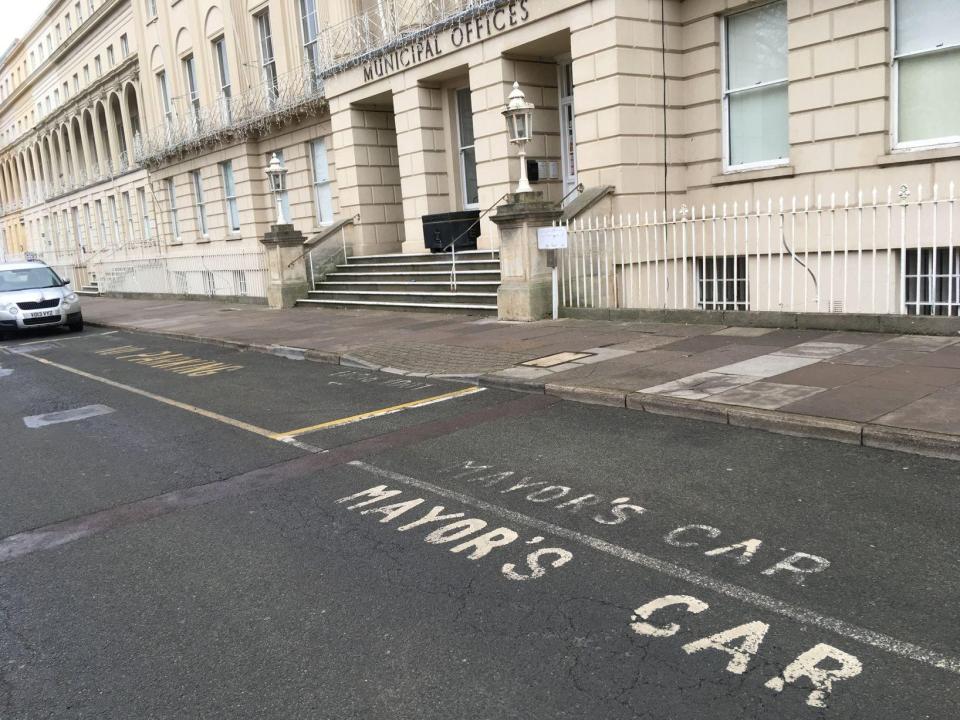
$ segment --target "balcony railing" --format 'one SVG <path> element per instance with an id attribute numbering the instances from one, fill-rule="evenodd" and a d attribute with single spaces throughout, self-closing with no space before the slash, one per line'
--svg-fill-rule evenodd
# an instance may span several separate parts
<path id="1" fill-rule="evenodd" d="M 154 164 L 166 158 L 195 150 L 219 137 L 240 137 L 264 129 L 279 118 L 307 110 L 324 100 L 323 78 L 368 58 L 374 53 L 409 41 L 417 35 L 423 35 L 504 4 L 507 0 L 381 0 L 375 8 L 325 29 L 318 37 L 318 62 L 308 63 L 274 80 L 264 79 L 244 92 L 228 97 L 220 97 L 213 104 L 196 109 L 192 106 L 171 114 L 164 125 L 146 134 L 135 143 L 134 156 L 137 163 Z"/>
<path id="2" fill-rule="evenodd" d="M 208 142 L 224 136 L 241 136 L 267 127 L 282 117 L 303 111 L 323 100 L 323 85 L 316 67 L 308 64 L 270 81 L 263 81 L 243 92 L 228 98 L 222 96 L 212 105 L 196 109 L 191 106 L 182 113 L 173 113 L 164 125 L 138 138 L 134 148 L 134 157 L 138 163 L 148 164 L 155 163 L 167 157 L 196 149 Z"/>
<path id="3" fill-rule="evenodd" d="M 506 2 L 506 0 L 383 0 L 366 12 L 327 28 L 319 34 L 319 47 L 324 76 L 336 68 L 360 62 L 376 51 L 406 42 L 414 35 L 431 33 L 441 26 L 457 22 L 465 16 L 477 15 Z"/>

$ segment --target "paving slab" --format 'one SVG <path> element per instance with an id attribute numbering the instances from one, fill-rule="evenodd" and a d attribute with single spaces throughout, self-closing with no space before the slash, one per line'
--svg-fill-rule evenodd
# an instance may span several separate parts
<path id="1" fill-rule="evenodd" d="M 737 375 L 745 375 L 757 378 L 767 378 L 816 363 L 818 360 L 814 358 L 796 357 L 770 354 L 766 354 L 736 363 L 714 368 L 715 372 Z"/>
<path id="2" fill-rule="evenodd" d="M 819 360 L 831 359 L 860 349 L 864 346 L 860 344 L 841 343 L 820 341 L 811 341 L 785 348 L 772 354 L 783 355 L 798 357 L 815 358 Z"/>
<path id="3" fill-rule="evenodd" d="M 713 372 L 703 372 L 668 383 L 657 386 L 644 388 L 639 391 L 648 394 L 653 394 L 699 400 L 707 398 L 733 388 L 752 382 L 754 378 L 743 375 L 724 374 Z"/>
<path id="4" fill-rule="evenodd" d="M 942 349 L 956 344 L 960 341 L 960 337 L 956 338 L 951 337 L 933 336 L 909 335 L 911 336 L 898 336 L 882 342 L 879 346 L 919 352 L 930 352 Z"/>
<path id="5" fill-rule="evenodd" d="M 791 403 L 796 402 L 825 391 L 824 388 L 818 387 L 758 381 L 746 384 L 710 397 L 708 401 L 764 409 L 775 410 Z"/>
<path id="6" fill-rule="evenodd" d="M 906 363 L 917 363 L 921 361 L 925 353 L 903 350 L 892 347 L 884 347 L 880 345 L 876 345 L 845 354 L 836 361 L 854 365 L 863 365 L 877 367 L 892 367 Z"/>
<path id="7" fill-rule="evenodd" d="M 882 369 L 868 366 L 849 365 L 825 362 L 814 363 L 779 375 L 771 376 L 768 380 L 775 383 L 813 386 L 823 388 L 830 388 L 845 385 L 859 381 L 866 383 L 875 376 L 884 372 Z"/>
<path id="8" fill-rule="evenodd" d="M 857 421 L 871 421 L 930 394 L 931 388 L 925 386 L 912 388 L 890 389 L 878 393 L 877 388 L 849 385 L 848 386 L 827 390 L 802 400 L 780 407 L 784 411 L 816 416 Z"/>
<path id="9" fill-rule="evenodd" d="M 746 327 L 729 327 L 715 332 L 713 335 L 737 337 L 741 338 L 746 337 L 757 337 L 767 335 L 776 331 L 776 328 Z"/>
<path id="10" fill-rule="evenodd" d="M 960 388 L 951 388 L 907 404 L 896 410 L 877 418 L 878 423 L 899 427 L 912 428 L 954 435 L 960 434 Z"/>

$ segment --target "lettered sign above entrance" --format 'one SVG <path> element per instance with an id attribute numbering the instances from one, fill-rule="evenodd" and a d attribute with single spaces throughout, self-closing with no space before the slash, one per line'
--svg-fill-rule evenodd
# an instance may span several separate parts
<path id="1" fill-rule="evenodd" d="M 493 7 L 486 13 L 465 19 L 454 25 L 446 32 L 425 35 L 402 47 L 386 52 L 363 65 L 363 82 L 366 83 L 414 66 L 443 54 L 446 50 L 455 50 L 517 26 L 527 20 L 530 15 L 527 6 L 528 0 L 510 0 L 502 5 Z"/>

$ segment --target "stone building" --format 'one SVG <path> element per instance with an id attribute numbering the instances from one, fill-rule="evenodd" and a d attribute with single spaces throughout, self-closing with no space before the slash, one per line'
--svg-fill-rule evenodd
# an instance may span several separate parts
<path id="1" fill-rule="evenodd" d="M 953 89 L 960 80 L 960 4 L 950 0 L 226 0 L 58 0 L 0 63 L 0 189 L 6 253 L 34 252 L 102 277 L 106 264 L 137 256 L 198 258 L 256 254 L 275 214 L 263 171 L 275 152 L 289 169 L 284 207 L 295 226 L 309 237 L 341 219 L 358 218 L 350 232 L 353 255 L 424 253 L 423 215 L 464 210 L 487 211 L 511 190 L 520 170 L 500 113 L 515 80 L 535 107 L 535 136 L 527 150 L 536 189 L 557 203 L 574 201 L 581 185 L 600 199 L 587 211 L 612 217 L 744 202 L 751 206 L 775 198 L 820 198 L 897 187 L 945 188 L 960 176 L 960 101 Z M 913 275 L 930 274 L 946 294 L 946 314 L 957 314 L 959 256 L 951 238 L 915 259 Z M 774 243 L 770 236 L 730 266 L 758 289 Z M 897 293 L 908 293 L 908 254 L 867 244 L 874 268 L 895 265 Z M 613 283 L 652 283 L 641 264 L 621 258 Z M 487 215 L 480 222 L 479 249 L 497 250 L 498 231 Z M 685 246 L 682 272 L 695 287 L 708 264 L 687 263 Z M 817 250 L 837 252 L 838 235 L 820 232 Z M 233 289 L 223 295 L 245 294 L 242 271 Z M 923 231 L 903 244 L 921 248 Z"/>

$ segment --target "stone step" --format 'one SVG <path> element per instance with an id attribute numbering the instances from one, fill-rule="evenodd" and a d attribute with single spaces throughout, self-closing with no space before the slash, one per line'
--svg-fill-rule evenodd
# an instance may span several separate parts
<path id="1" fill-rule="evenodd" d="M 497 308 L 496 304 L 467 304 L 431 302 L 427 303 L 384 301 L 373 301 L 330 299 L 319 299 L 309 298 L 296 301 L 298 305 L 317 306 L 336 308 L 345 308 L 393 310 L 406 311 L 459 313 L 486 315 L 496 315 Z"/>
<path id="2" fill-rule="evenodd" d="M 497 297 L 497 292 L 480 292 L 464 291 L 460 292 L 416 290 L 401 291 L 353 290 L 346 291 L 321 289 L 308 292 L 308 299 L 342 300 L 368 302 L 392 302 L 408 304 L 423 304 L 436 303 L 441 304 L 496 305 Z"/>
<path id="3" fill-rule="evenodd" d="M 450 260 L 418 263 L 398 262 L 387 262 L 364 264 L 345 264 L 336 266 L 336 272 L 354 272 L 358 271 L 367 272 L 385 272 L 410 273 L 431 271 L 438 272 L 451 272 L 453 265 Z M 472 270 L 480 270 L 490 272 L 500 272 L 500 261 L 478 260 L 462 260 L 458 258 L 456 264 L 457 272 Z"/>
<path id="4" fill-rule="evenodd" d="M 395 280 L 347 281 L 337 281 L 328 279 L 321 283 L 317 283 L 315 291 L 351 292 L 452 292 L 480 293 L 495 294 L 500 284 L 499 279 L 484 281 L 467 280 L 459 279 L 455 289 L 451 289 L 451 285 L 448 280 L 428 281 L 429 282 Z"/>
<path id="5" fill-rule="evenodd" d="M 450 257 L 452 253 L 400 253 L 376 255 L 352 256 L 347 261 L 352 264 L 377 264 L 383 262 L 390 262 L 405 261 L 412 263 L 430 262 Z M 499 255 L 499 250 L 469 250 L 467 251 L 458 251 L 456 255 L 459 263 L 459 258 L 474 259 L 480 258 L 489 260 L 498 261 Z"/>
<path id="6" fill-rule="evenodd" d="M 368 282 L 402 282 L 406 281 L 425 282 L 444 282 L 449 283 L 451 272 L 447 271 L 386 272 L 377 272 L 372 270 L 359 272 L 336 272 L 330 273 L 325 276 L 324 282 L 343 282 L 347 281 Z M 459 281 L 500 282 L 500 271 L 476 270 L 462 270 L 458 267 L 456 275 Z"/>

